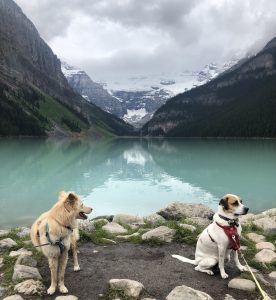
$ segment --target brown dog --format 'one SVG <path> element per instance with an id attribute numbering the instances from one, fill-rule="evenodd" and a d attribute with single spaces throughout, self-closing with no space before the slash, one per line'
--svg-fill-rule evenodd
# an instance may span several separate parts
<path id="1" fill-rule="evenodd" d="M 58 283 L 60 293 L 67 293 L 68 291 L 64 284 L 64 275 L 68 258 L 68 252 L 71 246 L 73 254 L 74 264 L 74 271 L 80 270 L 78 262 L 76 242 L 78 238 L 78 228 L 77 219 L 87 219 L 86 214 L 92 213 L 92 208 L 84 206 L 79 197 L 73 193 L 60 192 L 59 199 L 57 203 L 48 211 L 42 214 L 33 224 L 31 230 L 31 239 L 35 247 L 38 247 L 48 259 L 51 273 L 51 285 L 48 290 L 48 294 L 54 294 Z"/>

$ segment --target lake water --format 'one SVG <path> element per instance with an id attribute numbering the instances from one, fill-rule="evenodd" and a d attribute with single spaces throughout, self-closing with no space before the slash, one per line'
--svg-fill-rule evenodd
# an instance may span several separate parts
<path id="1" fill-rule="evenodd" d="M 62 190 L 76 191 L 86 203 L 94 208 L 91 218 L 99 215 L 123 212 L 138 215 L 144 215 L 155 212 L 160 208 L 173 201 L 197 202 L 204 203 L 215 209 L 221 196 L 227 193 L 239 194 L 252 212 L 258 212 L 276 206 L 276 140 L 196 140 L 174 139 L 159 140 L 133 139 L 117 139 L 94 142 L 90 141 L 70 140 L 57 141 L 40 139 L 0 139 L 0 228 L 20 225 L 30 225 L 35 218 L 42 212 L 49 209 L 57 200 L 58 192 Z"/>

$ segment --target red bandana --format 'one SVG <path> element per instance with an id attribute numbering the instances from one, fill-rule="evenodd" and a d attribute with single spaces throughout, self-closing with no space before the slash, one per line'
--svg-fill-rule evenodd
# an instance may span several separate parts
<path id="1" fill-rule="evenodd" d="M 235 226 L 226 226 L 220 225 L 220 224 L 216 222 L 217 225 L 223 229 L 229 240 L 230 246 L 231 249 L 237 251 L 235 250 L 239 250 L 240 246 L 240 239 L 239 235 Z"/>

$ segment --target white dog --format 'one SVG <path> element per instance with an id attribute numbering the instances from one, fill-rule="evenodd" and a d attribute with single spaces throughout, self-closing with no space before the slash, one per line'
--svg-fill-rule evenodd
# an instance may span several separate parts
<path id="1" fill-rule="evenodd" d="M 236 265 L 240 271 L 247 271 L 246 267 L 241 265 L 239 260 L 237 251 L 240 246 L 241 225 L 239 223 L 238 216 L 247 214 L 249 209 L 243 205 L 241 200 L 238 196 L 231 194 L 227 194 L 219 202 L 218 212 L 213 216 L 213 223 L 208 226 L 200 235 L 197 242 L 195 256 L 195 260 L 192 260 L 179 255 L 172 255 L 173 257 L 185 262 L 196 265 L 195 270 L 206 273 L 210 275 L 213 275 L 211 268 L 218 264 L 221 276 L 224 279 L 228 278 L 228 274 L 225 272 L 224 263 L 226 256 L 230 261 L 230 254 L 234 249 L 234 260 Z"/>

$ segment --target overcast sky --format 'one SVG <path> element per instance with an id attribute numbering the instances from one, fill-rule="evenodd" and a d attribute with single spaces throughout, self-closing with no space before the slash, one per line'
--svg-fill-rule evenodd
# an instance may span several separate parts
<path id="1" fill-rule="evenodd" d="M 259 50 L 268 41 L 276 35 L 276 0 L 147 0 L 15 0 L 25 13 L 36 26 L 40 34 L 51 47 L 56 54 L 70 64 L 77 65 L 86 71 L 93 79 L 111 77 L 163 72 L 180 71 L 187 69 L 197 70 L 210 62 L 221 62 L 236 54 L 241 55 Z"/>

